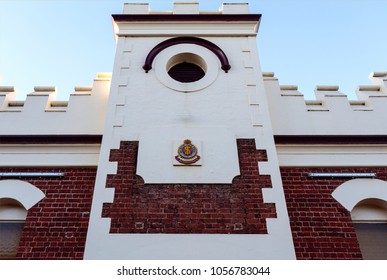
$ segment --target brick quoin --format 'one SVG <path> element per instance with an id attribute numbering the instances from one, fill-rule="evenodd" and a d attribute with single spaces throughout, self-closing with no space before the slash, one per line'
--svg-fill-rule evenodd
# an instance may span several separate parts
<path id="1" fill-rule="evenodd" d="M 351 179 L 345 178 L 315 178 L 307 177 L 308 173 L 348 173 L 352 172 L 357 173 L 361 173 L 376 172 L 379 179 L 387 181 L 387 168 L 331 168 L 281 168 L 281 172 L 287 205 L 296 253 L 298 259 L 362 259 L 362 257 L 350 213 L 335 200 L 331 194 L 338 186 Z"/>
<path id="2" fill-rule="evenodd" d="M 86 238 L 96 173 L 96 168 L 1 168 L 0 172 L 64 172 L 66 176 L 53 178 L 42 177 L 32 178 L 25 177 L 18 179 L 30 183 L 42 191 L 47 196 L 30 209 L 28 211 L 27 217 L 18 248 L 17 259 L 55 259 L 72 260 L 83 259 Z"/>
<path id="3" fill-rule="evenodd" d="M 111 233 L 171 233 L 241 234 L 267 234 L 266 218 L 276 218 L 275 204 L 263 203 L 262 188 L 271 188 L 271 177 L 266 175 L 259 175 L 258 161 L 267 161 L 266 151 L 256 150 L 255 141 L 250 139 L 237 140 L 241 175 L 236 177 L 231 184 L 145 184 L 141 177 L 136 176 L 136 166 L 138 147 L 138 142 L 121 142 L 120 149 L 111 151 L 110 161 L 118 161 L 118 170 L 116 175 L 108 175 L 106 184 L 108 188 L 115 188 L 115 197 L 113 203 L 105 203 L 102 216 L 111 218 Z"/>

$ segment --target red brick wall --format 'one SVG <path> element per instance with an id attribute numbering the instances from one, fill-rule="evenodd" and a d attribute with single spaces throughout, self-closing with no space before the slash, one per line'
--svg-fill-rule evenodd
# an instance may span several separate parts
<path id="1" fill-rule="evenodd" d="M 82 259 L 83 257 L 92 198 L 96 173 L 96 168 L 33 168 L 29 169 L 13 168 L 1 168 L 0 172 L 65 172 L 65 177 L 49 178 L 19 178 L 22 180 L 31 183 L 42 191 L 47 196 L 29 210 L 19 245 L 17 256 L 18 259 Z"/>
<path id="2" fill-rule="evenodd" d="M 120 149 L 111 151 L 110 160 L 118 162 L 118 170 L 116 175 L 108 175 L 106 186 L 110 188 L 115 188 L 115 195 L 114 204 L 104 204 L 103 217 L 111 217 L 111 233 L 220 233 L 224 234 L 233 233 L 267 233 L 266 224 L 266 218 L 273 218 L 277 216 L 274 204 L 263 203 L 262 188 L 271 188 L 270 176 L 259 175 L 258 162 L 267 160 L 265 151 L 256 150 L 254 140 L 237 140 L 241 171 L 241 175 L 235 178 L 232 184 L 144 184 L 142 178 L 135 176 L 138 144 L 137 142 L 121 142 Z"/>
<path id="3" fill-rule="evenodd" d="M 349 212 L 338 203 L 331 195 L 335 189 L 349 179 L 341 178 L 313 178 L 306 176 L 311 172 L 325 172 L 329 173 L 340 172 L 359 172 L 363 173 L 370 172 L 377 172 L 378 179 L 387 180 L 387 168 L 281 168 L 282 177 L 287 204 L 295 247 L 296 253 L 298 259 L 360 259 L 362 258 L 352 221 Z"/>

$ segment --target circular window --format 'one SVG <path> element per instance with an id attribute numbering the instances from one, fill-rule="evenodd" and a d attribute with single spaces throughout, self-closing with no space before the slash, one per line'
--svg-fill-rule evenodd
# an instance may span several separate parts
<path id="1" fill-rule="evenodd" d="M 183 83 L 189 83 L 197 81 L 204 77 L 205 73 L 202 68 L 192 63 L 183 62 L 172 67 L 168 72 L 169 76 L 175 80 L 176 80 Z"/>
<path id="2" fill-rule="evenodd" d="M 198 81 L 204 77 L 206 73 L 206 64 L 204 60 L 199 56 L 195 54 L 191 53 L 181 53 L 174 56 L 168 61 L 167 66 L 168 75 L 173 79 L 179 82 L 184 83 L 190 83 Z"/>
<path id="3" fill-rule="evenodd" d="M 174 90 L 182 92 L 192 92 L 204 89 L 214 82 L 218 75 L 220 67 L 219 62 L 215 54 L 209 50 L 201 46 L 189 44 L 182 44 L 178 45 L 172 46 L 161 51 L 154 61 L 154 67 L 155 73 L 159 81 L 166 86 Z"/>

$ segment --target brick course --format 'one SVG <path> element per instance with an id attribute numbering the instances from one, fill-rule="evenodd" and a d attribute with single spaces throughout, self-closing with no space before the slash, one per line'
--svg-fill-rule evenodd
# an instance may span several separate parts
<path id="1" fill-rule="evenodd" d="M 354 227 L 349 212 L 336 201 L 331 194 L 338 186 L 351 179 L 345 178 L 312 178 L 307 176 L 308 173 L 320 172 L 333 173 L 337 172 L 346 173 L 357 172 L 361 173 L 376 172 L 379 180 L 387 180 L 387 168 L 333 168 L 281 168 L 281 172 L 287 204 L 287 205 L 296 253 L 298 259 L 362 259 Z"/>
<path id="2" fill-rule="evenodd" d="M 143 179 L 135 175 L 138 146 L 138 142 L 121 142 L 120 149 L 111 151 L 110 161 L 118 161 L 118 170 L 116 175 L 108 175 L 106 186 L 110 188 L 115 188 L 115 196 L 114 203 L 104 203 L 103 216 L 111 218 L 111 233 L 217 233 L 225 234 L 234 233 L 238 234 L 247 233 L 263 234 L 267 233 L 266 224 L 266 218 L 276 218 L 276 212 L 274 204 L 267 204 L 263 202 L 262 193 L 262 188 L 271 188 L 270 176 L 264 175 L 259 175 L 258 161 L 267 161 L 266 152 L 261 150 L 256 150 L 254 140 L 249 139 L 237 140 L 241 174 L 234 179 L 232 184 L 144 184 Z"/>
<path id="3" fill-rule="evenodd" d="M 1 168 L 0 172 L 65 172 L 65 177 L 49 178 L 20 178 L 20 180 L 28 182 L 42 191 L 47 196 L 29 210 L 18 248 L 17 259 L 70 259 L 74 260 L 83 258 L 84 251 L 94 185 L 96 173 L 96 168 Z"/>

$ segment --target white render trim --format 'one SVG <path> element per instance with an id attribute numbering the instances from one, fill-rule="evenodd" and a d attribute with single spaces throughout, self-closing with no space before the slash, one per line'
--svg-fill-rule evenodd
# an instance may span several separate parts
<path id="1" fill-rule="evenodd" d="M 94 244 L 85 251 L 84 259 L 102 260 L 113 259 L 138 259 L 149 260 L 153 259 L 166 260 L 195 260 L 199 259 L 206 260 L 237 260 L 252 259 L 259 260 L 276 259 L 278 260 L 289 259 L 289 252 L 293 251 L 292 242 L 285 238 L 273 238 L 272 234 L 169 234 L 110 234 L 102 239 L 90 241 L 90 238 L 96 238 L 97 236 L 88 237 L 87 242 Z"/>
<path id="2" fill-rule="evenodd" d="M 0 180 L 0 198 L 10 198 L 16 200 L 21 203 L 26 210 L 28 210 L 45 197 L 45 194 L 39 189 L 33 185 L 29 183 L 23 181 L 17 180 Z"/>
<path id="3" fill-rule="evenodd" d="M 97 166 L 99 157 L 100 144 L 62 144 L 52 145 L 33 144 L 29 145 L 0 145 L 0 167 L 14 167 L 21 166 L 25 167 L 32 166 Z"/>
<path id="4" fill-rule="evenodd" d="M 0 203 L 0 222 L 11 221 L 25 221 L 26 219 L 27 214 L 27 210 L 21 207 L 20 207 L 13 205 L 1 205 L 1 201 Z"/>
<path id="5" fill-rule="evenodd" d="M 329 166 L 344 167 L 353 166 L 351 167 L 362 166 L 387 166 L 387 145 L 276 145 L 277 152 L 280 166 L 283 167 L 301 167 L 306 166 L 325 167 Z"/>
<path id="6" fill-rule="evenodd" d="M 175 36 L 189 36 L 193 35 L 198 36 L 215 36 L 219 35 L 246 36 L 256 36 L 258 26 L 258 22 L 246 22 L 232 23 L 228 22 L 224 23 L 213 23 L 209 25 L 205 23 L 192 23 L 182 22 L 178 24 L 175 22 L 140 23 L 126 22 L 115 23 L 116 36 L 137 36 L 141 37 L 152 36 Z"/>

